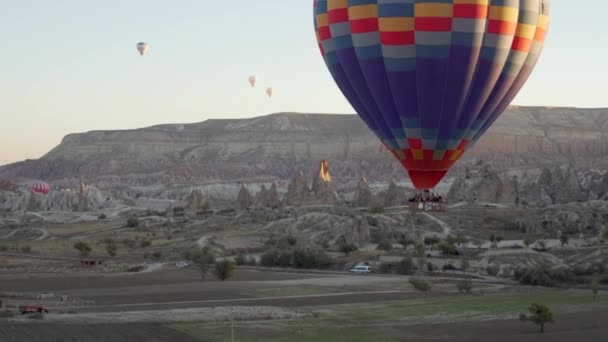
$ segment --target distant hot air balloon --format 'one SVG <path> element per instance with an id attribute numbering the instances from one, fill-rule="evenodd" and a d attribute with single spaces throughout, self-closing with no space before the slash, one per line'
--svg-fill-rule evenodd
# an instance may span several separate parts
<path id="1" fill-rule="evenodd" d="M 530 75 L 540 56 L 549 24 L 550 0 L 478 0 L 456 1 L 434 0 L 314 0 L 314 21 L 318 42 L 327 67 L 341 91 L 365 123 L 407 170 L 415 187 L 419 189 L 433 189 L 466 150 L 470 149 L 506 108 L 518 93 Z"/>
<path id="2" fill-rule="evenodd" d="M 266 94 L 267 94 L 269 98 L 271 98 L 273 94 L 273 88 L 269 87 L 267 88 L 266 89 Z"/>
<path id="3" fill-rule="evenodd" d="M 250 83 L 251 87 L 255 87 L 256 82 L 257 80 L 256 76 L 253 75 L 248 78 L 248 82 Z"/>
<path id="4" fill-rule="evenodd" d="M 139 42 L 137 45 L 137 49 L 141 56 L 142 56 L 149 50 L 149 46 L 147 43 L 143 42 Z"/>
<path id="5" fill-rule="evenodd" d="M 47 195 L 50 191 L 50 187 L 48 183 L 41 181 L 34 181 L 34 182 L 30 184 L 29 189 L 30 192 L 42 194 Z"/>

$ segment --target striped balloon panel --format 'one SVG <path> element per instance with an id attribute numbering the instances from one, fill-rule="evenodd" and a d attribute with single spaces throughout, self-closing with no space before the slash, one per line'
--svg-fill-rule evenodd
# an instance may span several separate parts
<path id="1" fill-rule="evenodd" d="M 29 188 L 30 192 L 38 193 L 47 195 L 50 191 L 50 186 L 45 182 L 40 181 L 36 181 L 31 184 Z"/>
<path id="2" fill-rule="evenodd" d="M 527 80 L 539 57 L 549 23 L 550 0 L 316 0 L 314 4 L 314 23 L 320 50 L 337 85 L 363 120 L 408 171 L 416 186 L 424 188 L 433 187 L 445 173 L 496 119 L 506 108 Z"/>

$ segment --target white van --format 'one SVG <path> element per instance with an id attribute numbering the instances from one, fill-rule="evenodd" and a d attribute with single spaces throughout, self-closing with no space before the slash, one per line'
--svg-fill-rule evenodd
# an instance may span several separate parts
<path id="1" fill-rule="evenodd" d="M 372 269 L 371 270 L 371 266 L 362 265 L 358 265 L 350 269 L 350 272 L 357 273 L 371 273 Z"/>

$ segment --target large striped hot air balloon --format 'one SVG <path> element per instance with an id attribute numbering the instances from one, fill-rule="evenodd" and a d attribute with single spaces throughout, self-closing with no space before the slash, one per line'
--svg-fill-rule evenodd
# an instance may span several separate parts
<path id="1" fill-rule="evenodd" d="M 530 75 L 540 56 L 549 22 L 550 0 L 315 0 L 314 5 L 314 22 L 320 49 L 331 74 L 342 92 L 362 119 L 407 170 L 415 187 L 419 189 L 433 189 L 466 150 L 470 148 L 510 104 Z"/>
<path id="2" fill-rule="evenodd" d="M 36 181 L 32 183 L 31 183 L 28 190 L 34 193 L 37 193 L 47 195 L 50 191 L 50 187 L 48 183 L 41 181 Z"/>

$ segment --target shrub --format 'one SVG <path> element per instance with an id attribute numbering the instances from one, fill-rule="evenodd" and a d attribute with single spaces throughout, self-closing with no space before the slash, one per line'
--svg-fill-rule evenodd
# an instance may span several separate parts
<path id="1" fill-rule="evenodd" d="M 411 257 L 404 257 L 399 263 L 397 267 L 397 270 L 399 274 L 408 275 L 414 274 L 416 270 L 416 268 L 413 261 Z"/>
<path id="2" fill-rule="evenodd" d="M 32 247 L 28 245 L 24 245 L 26 246 L 22 246 L 20 249 L 22 253 L 30 253 L 32 251 Z"/>
<path id="3" fill-rule="evenodd" d="M 103 220 L 107 219 L 107 216 L 106 215 L 102 213 L 103 214 L 98 215 L 98 220 Z"/>
<path id="4" fill-rule="evenodd" d="M 358 250 L 357 246 L 353 244 L 350 244 L 344 243 L 340 245 L 340 251 L 346 255 L 350 254 L 350 253 Z"/>
<path id="5" fill-rule="evenodd" d="M 473 284 L 471 280 L 469 279 L 464 279 L 457 282 L 457 287 L 460 292 L 463 293 L 471 294 L 473 289 Z"/>
<path id="6" fill-rule="evenodd" d="M 151 246 L 151 242 L 147 240 L 144 240 L 140 242 L 140 247 L 142 248 L 146 248 L 150 246 Z"/>
<path id="7" fill-rule="evenodd" d="M 138 226 L 139 225 L 139 221 L 137 217 L 132 216 L 127 219 L 127 227 L 133 228 Z"/>
<path id="8" fill-rule="evenodd" d="M 500 270 L 500 266 L 495 264 L 491 264 L 486 267 L 486 272 L 491 276 L 496 276 L 499 274 Z"/>
<path id="9" fill-rule="evenodd" d="M 240 253 L 235 257 L 235 261 L 236 265 L 245 265 L 247 261 L 247 259 L 245 255 Z"/>
<path id="10" fill-rule="evenodd" d="M 380 241 L 377 247 L 378 250 L 391 251 L 393 247 L 392 242 L 389 240 L 384 240 Z"/>
<path id="11" fill-rule="evenodd" d="M 457 251 L 454 245 L 451 243 L 447 241 L 442 241 L 438 246 L 442 253 L 446 255 L 456 255 L 457 253 Z"/>
<path id="12" fill-rule="evenodd" d="M 410 278 L 409 283 L 417 290 L 421 292 L 428 292 L 430 291 L 432 287 L 430 283 L 428 281 L 421 279 L 414 278 Z"/>
<path id="13" fill-rule="evenodd" d="M 4 252 L 8 251 L 8 247 L 5 245 L 0 245 L 0 252 Z"/>
<path id="14" fill-rule="evenodd" d="M 382 262 L 384 263 L 380 263 L 379 268 L 379 273 L 384 274 L 392 274 L 393 272 L 393 266 L 392 264 L 387 262 Z"/>
<path id="15" fill-rule="evenodd" d="M 79 251 L 81 257 L 85 257 L 88 256 L 92 249 L 87 243 L 83 242 L 76 242 L 73 247 L 78 251 Z"/>
<path id="16" fill-rule="evenodd" d="M 547 265 L 542 264 L 535 267 L 517 269 L 514 273 L 514 278 L 524 285 L 542 286 L 551 287 L 556 287 L 563 283 L 570 282 L 574 280 L 574 275 L 572 271 L 566 270 L 557 270 L 553 269 Z"/>
<path id="17" fill-rule="evenodd" d="M 219 280 L 224 281 L 232 277 L 234 273 L 235 267 L 234 263 L 231 261 L 227 260 L 224 260 L 217 262 L 213 271 L 213 273 Z"/>
<path id="18" fill-rule="evenodd" d="M 331 259 L 325 251 L 319 249 L 307 248 L 275 249 L 277 248 L 268 251 L 261 256 L 260 263 L 262 266 L 273 267 L 290 267 L 307 269 L 311 269 L 315 268 L 322 269 L 328 268 L 331 264 Z"/>
<path id="19" fill-rule="evenodd" d="M 427 266 L 427 271 L 429 272 L 433 272 L 435 270 L 435 266 L 430 262 L 428 262 L 426 268 Z"/>
<path id="20" fill-rule="evenodd" d="M 381 214 L 385 212 L 385 210 L 384 205 L 383 205 L 379 203 L 374 203 L 376 204 L 372 204 L 370 208 L 370 212 L 376 214 Z"/>
<path id="21" fill-rule="evenodd" d="M 162 252 L 160 251 L 156 251 L 152 253 L 152 257 L 156 259 L 158 259 L 162 258 Z"/>
<path id="22" fill-rule="evenodd" d="M 131 248 L 135 247 L 136 243 L 134 240 L 130 239 L 124 239 L 122 242 L 124 245 L 130 248 Z"/>
<path id="23" fill-rule="evenodd" d="M 424 244 L 427 245 L 433 246 L 438 244 L 440 241 L 440 239 L 436 236 L 432 236 L 434 237 L 426 237 L 424 240 Z"/>

